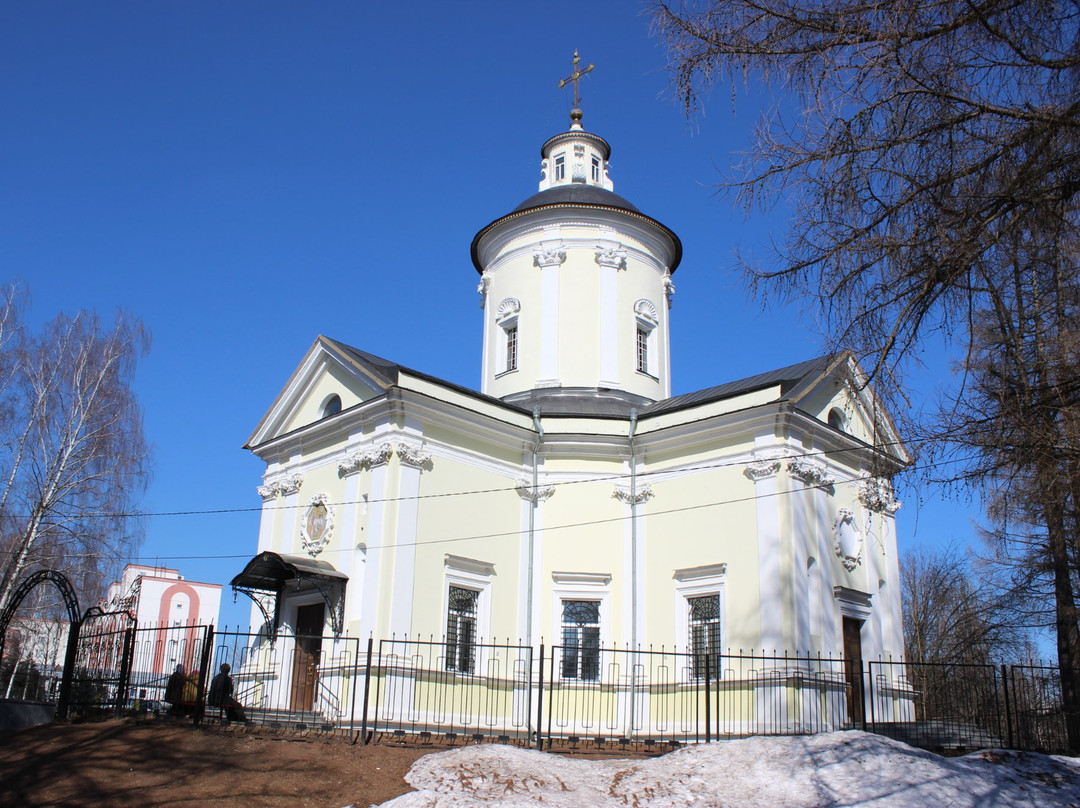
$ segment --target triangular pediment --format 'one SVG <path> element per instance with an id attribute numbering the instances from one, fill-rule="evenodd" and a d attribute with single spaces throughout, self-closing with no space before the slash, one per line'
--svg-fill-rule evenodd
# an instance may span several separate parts
<path id="1" fill-rule="evenodd" d="M 327 417 L 327 405 L 335 395 L 339 397 L 342 412 L 382 394 L 397 381 L 397 366 L 391 363 L 323 336 L 318 336 L 247 442 L 246 447 L 253 448 L 281 436 L 315 423 Z"/>
<path id="2" fill-rule="evenodd" d="M 834 356 L 833 360 L 817 375 L 805 379 L 789 393 L 789 399 L 805 413 L 865 443 L 879 447 L 904 465 L 912 460 L 890 416 L 867 379 L 866 375 L 851 352 L 845 351 Z"/>

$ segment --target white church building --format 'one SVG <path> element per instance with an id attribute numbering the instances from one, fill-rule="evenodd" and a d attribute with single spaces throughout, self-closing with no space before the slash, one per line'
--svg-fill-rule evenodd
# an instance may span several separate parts
<path id="1" fill-rule="evenodd" d="M 256 599 L 252 625 L 272 634 L 434 639 L 443 645 L 442 667 L 468 675 L 484 661 L 474 648 L 495 640 L 560 647 L 563 678 L 597 678 L 597 648 L 682 649 L 692 654 L 744 651 L 897 660 L 904 654 L 892 477 L 910 458 L 851 354 L 821 357 L 673 397 L 668 319 L 683 246 L 674 232 L 613 191 L 608 141 L 584 129 L 576 108 L 569 128 L 543 143 L 539 191 L 480 229 L 470 245 L 483 309 L 482 382 L 478 392 L 319 335 L 246 444 L 266 465 L 258 553 L 232 583 Z"/>

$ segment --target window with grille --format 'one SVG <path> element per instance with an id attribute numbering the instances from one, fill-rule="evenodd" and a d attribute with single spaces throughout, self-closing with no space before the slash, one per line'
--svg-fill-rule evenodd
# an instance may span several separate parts
<path id="1" fill-rule="evenodd" d="M 649 334 L 646 329 L 639 327 L 637 330 L 637 370 L 645 373 L 649 373 L 648 354 L 648 342 Z"/>
<path id="2" fill-rule="evenodd" d="M 564 600 L 563 604 L 562 625 L 562 635 L 563 655 L 561 668 L 563 678 L 593 681 L 598 680 L 600 657 L 600 634 L 599 601 L 574 601 Z"/>
<path id="3" fill-rule="evenodd" d="M 474 673 L 477 617 L 477 605 L 479 592 L 461 587 L 449 586 L 448 617 L 446 637 L 446 670 L 467 673 Z"/>
<path id="4" fill-rule="evenodd" d="M 693 667 L 694 678 L 704 678 L 708 669 L 710 679 L 719 679 L 721 646 L 720 602 L 719 594 L 687 598 L 689 613 L 689 641 Z"/>

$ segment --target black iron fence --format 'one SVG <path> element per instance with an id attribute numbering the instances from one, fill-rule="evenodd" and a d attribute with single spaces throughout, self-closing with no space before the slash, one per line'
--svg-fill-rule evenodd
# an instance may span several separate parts
<path id="1" fill-rule="evenodd" d="M 438 639 L 362 641 L 348 636 L 280 636 L 216 630 L 211 626 L 136 626 L 134 621 L 103 615 L 83 622 L 63 663 L 34 668 L 6 657 L 0 671 L 0 696 L 49 701 L 67 699 L 65 713 L 77 716 L 104 712 L 169 714 L 197 721 L 220 717 L 205 705 L 208 682 L 224 662 L 230 665 L 236 695 L 250 721 L 271 728 L 343 734 L 362 741 L 408 740 L 441 744 L 499 742 L 547 748 L 570 747 L 657 750 L 688 744 L 761 735 L 797 735 L 852 728 L 865 729 L 929 749 L 1015 748 L 1055 753 L 1070 749 L 1058 669 L 1039 665 L 952 665 L 873 661 L 862 664 L 838 658 L 806 655 L 710 654 L 561 645 L 535 648 L 513 643 L 470 644 L 470 651 Z"/>

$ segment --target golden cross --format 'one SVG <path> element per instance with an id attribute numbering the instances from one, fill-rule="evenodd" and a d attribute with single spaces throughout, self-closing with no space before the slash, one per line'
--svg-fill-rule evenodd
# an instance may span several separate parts
<path id="1" fill-rule="evenodd" d="M 558 88 L 561 89 L 569 83 L 573 83 L 574 87 L 574 108 L 579 109 L 581 100 L 579 94 L 579 82 L 582 77 L 593 70 L 595 64 L 591 63 L 582 70 L 578 70 L 578 65 L 580 58 L 576 49 L 572 60 L 573 70 L 570 76 L 559 81 Z"/>

